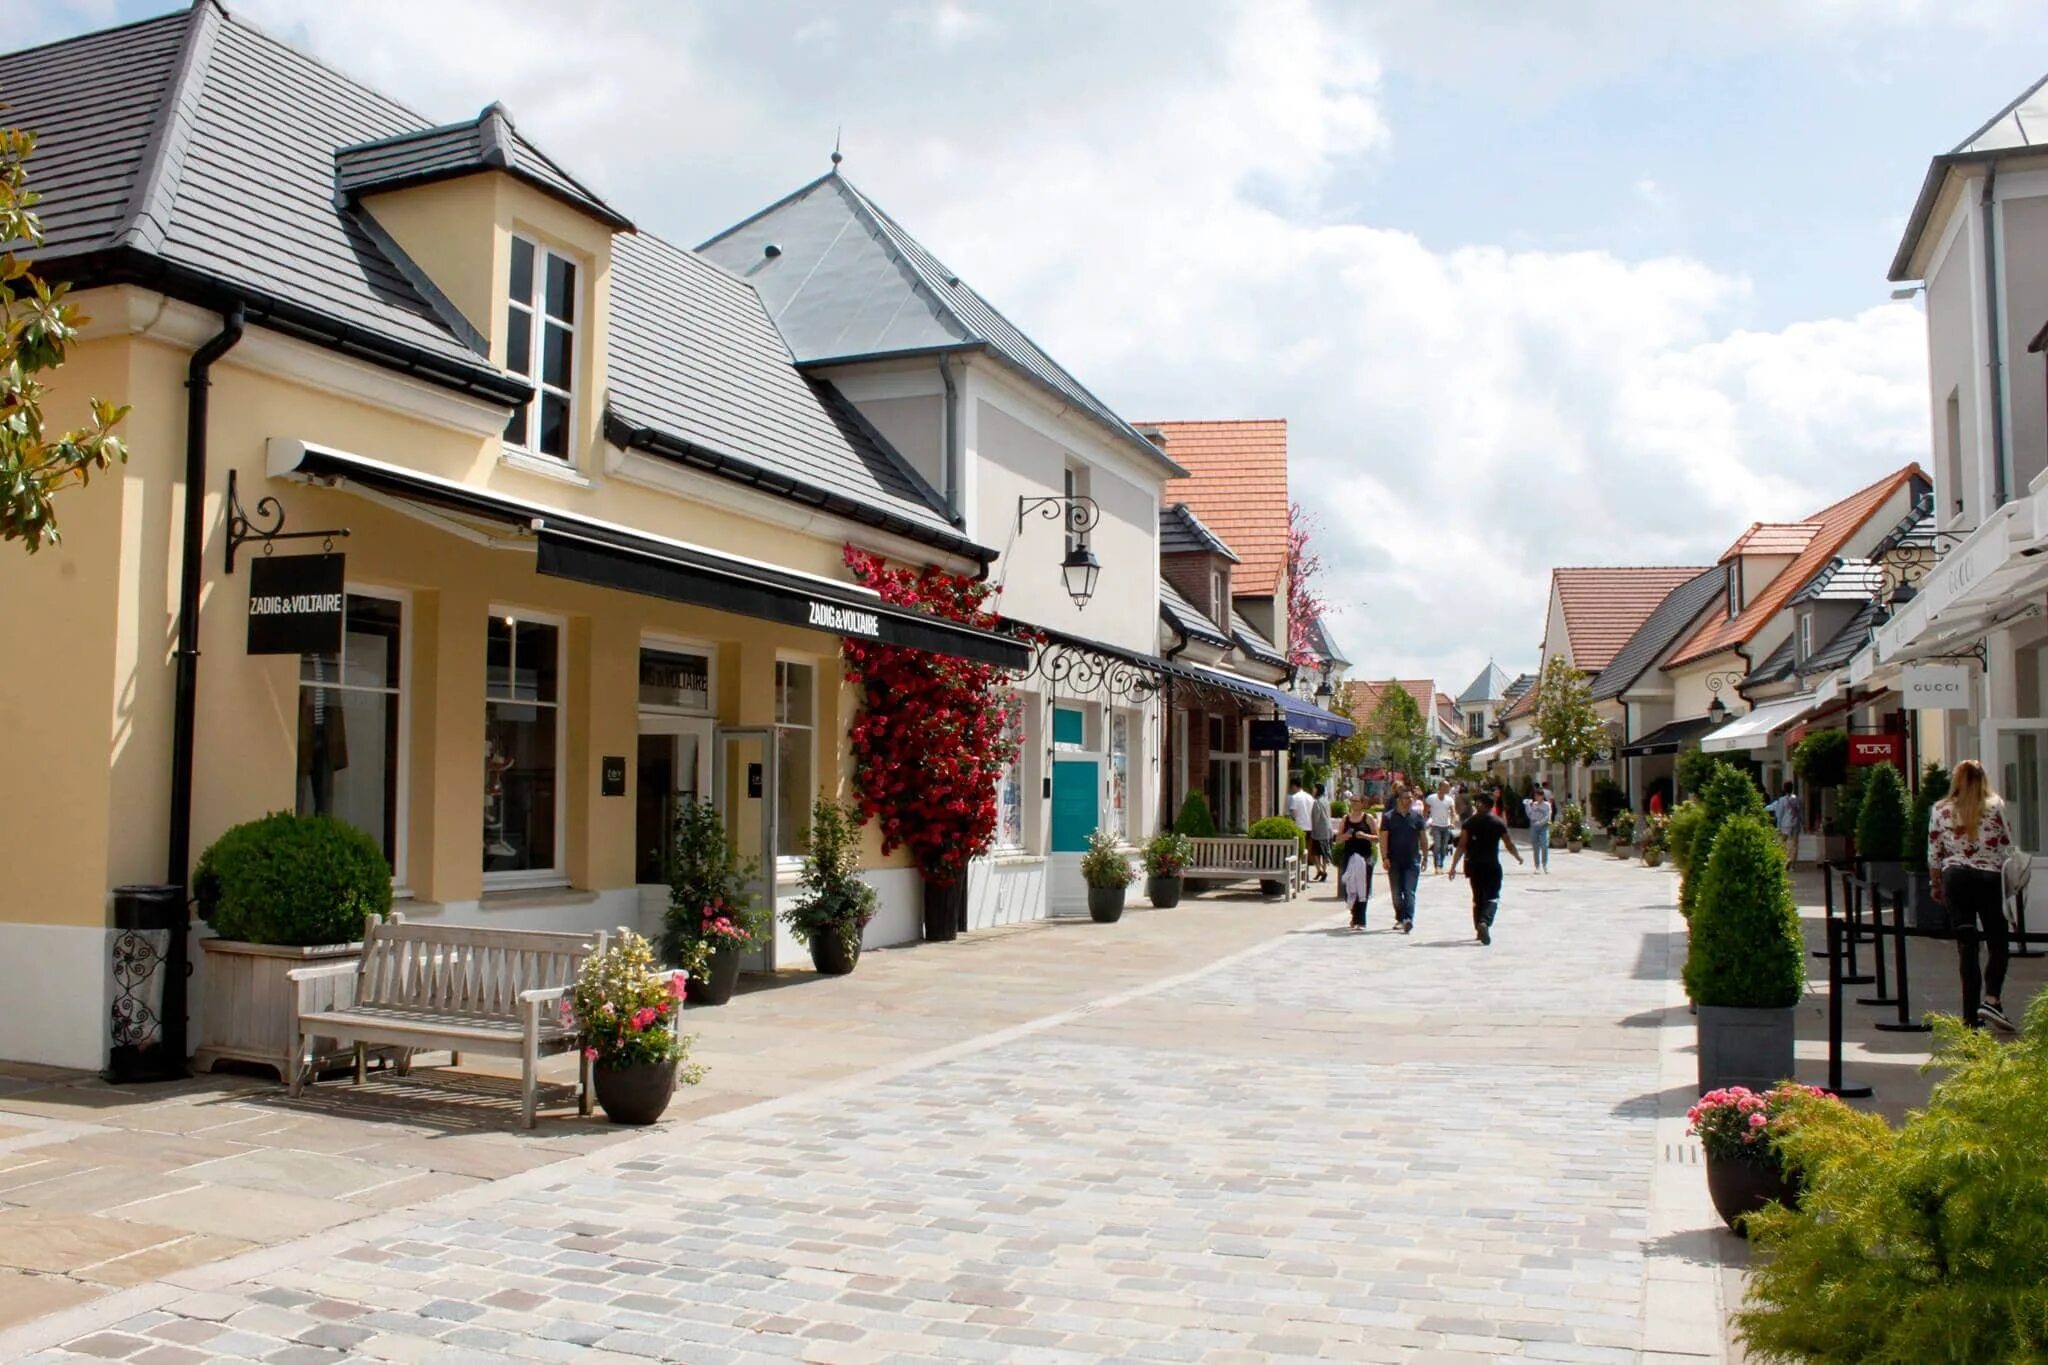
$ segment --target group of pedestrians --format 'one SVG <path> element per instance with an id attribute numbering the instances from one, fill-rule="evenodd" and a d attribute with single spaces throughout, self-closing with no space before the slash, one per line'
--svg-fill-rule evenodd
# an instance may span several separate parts
<path id="1" fill-rule="evenodd" d="M 1497 791 L 1466 792 L 1441 781 L 1430 794 L 1413 785 L 1396 785 L 1386 806 L 1375 811 L 1346 791 L 1338 795 L 1345 808 L 1332 828 L 1327 801 L 1297 788 L 1289 809 L 1308 834 L 1319 881 L 1328 879 L 1328 862 L 1334 857 L 1341 898 L 1347 903 L 1351 929 L 1364 932 L 1377 867 L 1385 865 L 1396 930 L 1413 933 L 1419 884 L 1427 866 L 1455 880 L 1462 867 L 1472 893 L 1474 936 L 1481 945 L 1490 944 L 1504 877 L 1502 851 L 1523 862 L 1504 817 L 1503 799 Z M 1546 835 L 1550 810 L 1546 795 L 1540 807 Z"/>

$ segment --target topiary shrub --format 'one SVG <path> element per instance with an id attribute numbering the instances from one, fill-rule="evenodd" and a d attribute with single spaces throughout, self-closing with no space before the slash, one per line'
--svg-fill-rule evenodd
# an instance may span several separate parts
<path id="1" fill-rule="evenodd" d="M 1681 802 L 1669 817 L 1666 829 L 1667 844 L 1674 864 L 1683 878 L 1690 871 L 1695 842 L 1706 817 L 1704 805 L 1696 798 Z"/>
<path id="2" fill-rule="evenodd" d="M 1932 812 L 1935 805 L 1947 797 L 1950 789 L 1950 773 L 1939 764 L 1929 763 L 1922 775 L 1920 786 L 1913 803 L 1911 822 L 1905 854 L 1906 859 L 1917 871 L 1925 872 L 1928 868 L 1928 839 Z"/>
<path id="3" fill-rule="evenodd" d="M 1302 845 L 1305 840 L 1305 833 L 1288 817 L 1272 816 L 1253 822 L 1247 830 L 1247 837 L 1255 839 L 1291 839 Z"/>
<path id="4" fill-rule="evenodd" d="M 1782 1008 L 1797 1004 L 1805 981 L 1805 950 L 1797 908 L 1791 894 L 1784 852 L 1772 828 L 1760 815 L 1738 814 L 1729 817 L 1713 837 L 1691 920 L 1689 950 L 1683 978 L 1689 996 L 1699 1005 L 1747 1008 Z"/>
<path id="5" fill-rule="evenodd" d="M 1611 826 L 1619 812 L 1629 807 L 1628 795 L 1622 786 L 1611 779 L 1603 777 L 1594 782 L 1590 793 L 1589 802 L 1595 823 L 1604 827 Z"/>
<path id="6" fill-rule="evenodd" d="M 1848 733 L 1842 728 L 1830 728 L 1809 733 L 1794 745 L 1791 755 L 1792 765 L 1796 774 L 1816 788 L 1838 787 L 1846 778 L 1848 770 Z"/>
<path id="7" fill-rule="evenodd" d="M 1688 866 L 1694 874 L 1703 873 L 1711 857 L 1713 841 L 1717 833 L 1730 818 L 1739 815 L 1751 816 L 1761 822 L 1767 818 L 1761 794 L 1745 770 L 1718 762 L 1700 794 L 1702 817 L 1688 854 Z M 1698 903 L 1698 893 L 1703 881 L 1701 875 L 1687 875 L 1681 883 L 1681 906 L 1689 915 Z"/>
<path id="8" fill-rule="evenodd" d="M 1868 783 L 1869 767 L 1854 767 L 1835 794 L 1834 832 L 1843 837 L 1855 838 L 1862 804 Z"/>
<path id="9" fill-rule="evenodd" d="M 1199 792 L 1189 792 L 1185 799 L 1173 827 L 1176 832 L 1192 837 L 1215 837 L 1216 826 L 1205 796 Z"/>
<path id="10" fill-rule="evenodd" d="M 1888 762 L 1872 765 L 1865 787 L 1855 828 L 1858 856 L 1866 859 L 1895 860 L 1903 857 L 1910 819 L 1904 783 L 1896 767 Z"/>
<path id="11" fill-rule="evenodd" d="M 1694 744 L 1680 751 L 1674 763 L 1679 789 L 1685 797 L 1694 797 L 1700 795 L 1720 762 L 1713 754 L 1707 753 Z"/>
<path id="12" fill-rule="evenodd" d="M 193 883 L 202 916 L 223 939 L 278 946 L 318 946 L 361 940 L 368 917 L 387 915 L 392 904 L 391 869 L 377 844 L 367 834 L 331 816 L 307 816 L 279 812 L 228 829 L 200 856 Z"/>
<path id="13" fill-rule="evenodd" d="M 1805 1188 L 1797 1211 L 1774 1205 L 1751 1217 L 1746 1229 L 1760 1256 L 1750 1270 L 1746 1307 L 1735 1319 L 1749 1358 L 1759 1361 L 2014 1362 L 2048 1359 L 2048 1123 L 2048 992 L 2029 1007 L 2018 1038 L 2009 1046 L 1937 1015 L 1935 1066 L 1950 1070 L 1922 1109 L 1911 1110 L 1897 1130 L 1879 1116 L 1816 1100 L 1792 1102 L 1798 1120 L 1779 1140 L 1783 1156 L 1802 1171 Z"/>

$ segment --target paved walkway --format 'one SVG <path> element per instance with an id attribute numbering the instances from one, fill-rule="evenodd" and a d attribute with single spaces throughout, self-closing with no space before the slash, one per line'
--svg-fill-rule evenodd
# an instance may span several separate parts
<path id="1" fill-rule="evenodd" d="M 1669 875 L 1589 854 L 1560 858 L 1554 878 L 1512 876 L 1493 948 L 1473 944 L 1462 884 L 1428 883 L 1416 934 L 1345 932 L 1335 907 L 1233 906 L 1232 926 L 1263 915 L 1266 933 L 1190 973 L 1158 974 L 1097 1000 L 878 1067 L 853 1037 L 859 1015 L 820 1018 L 808 1046 L 847 1070 L 840 1077 L 302 1239 L 149 1282 L 0 1336 L 0 1355 L 48 1360 L 352 1359 L 1039 1360 L 1701 1361 L 1721 1359 L 1719 1240 L 1672 1120 L 1689 1097 Z M 1036 958 L 1040 972 L 1082 972 L 1116 945 L 1206 932 L 1216 906 L 1042 931 L 979 947 L 997 980 L 1010 950 Z"/>

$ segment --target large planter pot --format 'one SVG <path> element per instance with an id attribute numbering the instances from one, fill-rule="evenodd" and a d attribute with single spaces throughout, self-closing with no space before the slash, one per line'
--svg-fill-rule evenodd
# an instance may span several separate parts
<path id="1" fill-rule="evenodd" d="M 1885 895 L 1888 904 L 1894 904 L 1905 895 L 1911 869 L 1900 859 L 1867 859 L 1865 863 L 1866 875 L 1873 889 L 1880 891 Z"/>
<path id="2" fill-rule="evenodd" d="M 1176 907 L 1182 898 L 1184 882 L 1180 875 L 1148 877 L 1145 884 L 1145 895 L 1154 908 L 1163 909 Z"/>
<path id="3" fill-rule="evenodd" d="M 1716 1210 L 1730 1229 L 1743 1236 L 1748 1236 L 1743 1219 L 1775 1201 L 1789 1207 L 1797 1207 L 1802 1185 L 1795 1175 L 1789 1176 L 1777 1162 L 1755 1162 L 1737 1158 L 1719 1158 L 1709 1155 L 1706 1160 L 1709 1193 Z"/>
<path id="4" fill-rule="evenodd" d="M 947 885 L 941 885 L 928 880 L 923 881 L 922 922 L 924 942 L 948 942 L 958 937 L 964 907 L 966 887 L 964 879 Z"/>
<path id="5" fill-rule="evenodd" d="M 861 949 L 857 937 L 850 942 L 847 935 L 834 932 L 812 934 L 807 944 L 814 967 L 820 975 L 843 976 L 853 973 L 859 959 Z"/>
<path id="6" fill-rule="evenodd" d="M 1577 854 L 1582 851 L 1584 844 L 1582 840 L 1574 839 L 1567 839 L 1565 843 L 1566 851 L 1572 854 Z"/>
<path id="7" fill-rule="evenodd" d="M 1936 932 L 1948 932 L 1955 926 L 1947 905 L 1934 901 L 1929 873 L 1919 869 L 1911 877 L 1908 888 L 1908 916 L 1913 928 Z"/>
<path id="8" fill-rule="evenodd" d="M 742 953 L 739 949 L 723 948 L 713 951 L 702 976 L 692 975 L 688 985 L 686 1003 L 690 1005 L 721 1006 L 728 1004 L 736 989 L 742 961 Z"/>
<path id="9" fill-rule="evenodd" d="M 290 1080 L 295 1043 L 292 1020 L 298 990 L 287 974 L 294 969 L 359 961 L 363 946 L 360 942 L 317 946 L 277 946 L 214 938 L 202 939 L 204 973 L 200 998 L 200 1042 L 194 1057 L 195 1071 L 210 1071 L 222 1060 L 252 1063 L 273 1068 L 281 1080 Z M 315 1064 L 336 1063 L 353 1056 L 353 1047 L 344 1051 L 334 1039 L 312 1039 Z M 332 1005 L 338 983 L 318 980 L 309 987 L 319 993 L 316 1005 Z"/>
<path id="10" fill-rule="evenodd" d="M 1644 864 L 1649 867 L 1657 867 L 1663 862 L 1663 849 L 1654 847 L 1644 848 L 1641 856 Z"/>
<path id="11" fill-rule="evenodd" d="M 1794 1076 L 1794 1049 L 1795 1007 L 1773 1008 L 1724 1007 L 1701 1004 L 1697 1007 L 1698 1069 L 1699 1093 L 1739 1085 L 1760 1093 Z"/>
<path id="12" fill-rule="evenodd" d="M 614 1068 L 598 1067 L 594 1070 L 596 1100 L 612 1123 L 639 1126 L 655 1123 L 663 1114 L 675 1093 L 678 1059 L 657 1063 L 646 1063 Z"/>
<path id="13" fill-rule="evenodd" d="M 1104 887 L 1088 886 L 1087 891 L 1087 902 L 1091 918 L 1097 923 L 1113 923 L 1120 919 L 1124 909 L 1127 886 Z"/>
<path id="14" fill-rule="evenodd" d="M 1635 855 L 1635 846 L 1631 843 L 1614 843 L 1609 850 L 1616 858 L 1625 860 Z"/>

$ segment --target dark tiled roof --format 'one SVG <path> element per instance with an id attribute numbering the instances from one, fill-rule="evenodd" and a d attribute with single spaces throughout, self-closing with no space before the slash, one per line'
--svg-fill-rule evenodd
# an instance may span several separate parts
<path id="1" fill-rule="evenodd" d="M 1742 680 L 1744 686 L 1774 682 L 1794 676 L 1795 636 L 1789 635 L 1770 654 L 1756 664 Z"/>
<path id="2" fill-rule="evenodd" d="M 1239 613 L 1233 610 L 1231 614 L 1231 630 L 1235 643 L 1249 655 L 1262 662 L 1284 667 L 1289 662 L 1287 656 Z"/>
<path id="3" fill-rule="evenodd" d="M 1319 617 L 1311 623 L 1310 632 L 1314 638 L 1313 643 L 1314 647 L 1321 658 L 1333 663 L 1347 664 L 1351 662 L 1341 652 L 1330 629 L 1327 617 Z"/>
<path id="4" fill-rule="evenodd" d="M 1883 587 L 1884 573 L 1880 566 L 1864 559 L 1849 559 L 1837 556 L 1824 565 L 1804 586 L 1789 599 L 1789 604 L 1816 601 L 1865 601 L 1880 593 Z"/>
<path id="5" fill-rule="evenodd" d="M 1814 675 L 1845 667 L 1858 651 L 1869 641 L 1871 632 L 1882 619 L 1882 606 L 1874 598 L 1865 603 L 1843 628 L 1807 661 L 1801 672 L 1807 675 Z"/>
<path id="6" fill-rule="evenodd" d="M 1505 696 L 1509 681 L 1508 676 L 1490 659 L 1488 665 L 1459 696 L 1457 700 L 1459 704 L 1474 704 L 1496 701 Z"/>
<path id="7" fill-rule="evenodd" d="M 1166 580 L 1162 578 L 1159 585 L 1162 618 L 1182 635 L 1227 648 L 1232 642 L 1228 636 Z"/>
<path id="8" fill-rule="evenodd" d="M 1704 570 L 1671 590 L 1636 630 L 1608 664 L 1594 679 L 1590 690 L 1595 701 L 1620 697 L 1671 647 L 1709 605 L 1722 599 L 1726 590 L 1726 568 L 1720 564 Z"/>
<path id="9" fill-rule="evenodd" d="M 1176 503 L 1160 511 L 1159 528 L 1161 554 L 1202 553 L 1218 554 L 1235 563 L 1239 558 L 1226 543 L 1203 523 L 1185 503 Z"/>
<path id="10" fill-rule="evenodd" d="M 1064 402 L 1081 409 L 1121 443 L 1176 474 L 1180 472 L 1162 452 L 1054 360 L 907 231 L 834 170 L 701 245 L 698 251 L 756 285 L 800 365 L 946 350 L 985 349 Z"/>
<path id="11" fill-rule="evenodd" d="M 503 105 L 493 102 L 473 120 L 405 133 L 344 148 L 335 153 L 336 189 L 350 198 L 492 170 L 501 170 L 589 214 L 619 231 L 633 231 L 633 225 L 519 133 Z"/>

